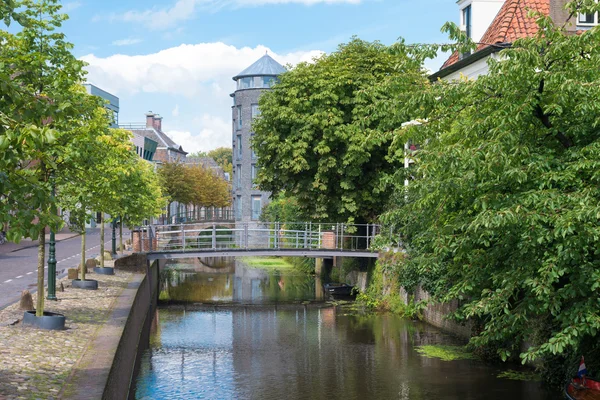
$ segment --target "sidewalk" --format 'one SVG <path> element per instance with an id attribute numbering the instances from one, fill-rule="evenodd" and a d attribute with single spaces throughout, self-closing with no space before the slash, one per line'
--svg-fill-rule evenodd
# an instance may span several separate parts
<path id="1" fill-rule="evenodd" d="M 24 238 L 19 243 L 7 242 L 0 246 L 0 254 L 6 254 L 14 252 L 23 249 L 32 247 L 36 247 L 38 244 L 38 240 L 33 240 L 29 238 Z M 72 238 L 72 237 L 79 236 L 79 233 L 75 232 L 71 232 L 68 228 L 65 228 L 59 232 L 55 234 L 55 238 L 56 242 Z M 87 229 L 87 233 L 99 232 L 99 228 L 95 228 L 93 229 Z M 46 233 L 46 244 L 48 244 L 50 235 Z"/>

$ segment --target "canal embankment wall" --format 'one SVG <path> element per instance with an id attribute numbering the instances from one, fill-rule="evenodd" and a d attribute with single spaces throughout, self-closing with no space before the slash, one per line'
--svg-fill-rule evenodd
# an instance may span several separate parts
<path id="1" fill-rule="evenodd" d="M 145 270 L 145 274 L 138 284 L 136 290 L 135 295 L 128 304 L 123 304 L 119 310 L 126 316 L 118 345 L 115 352 L 112 364 L 106 383 L 102 397 L 104 399 L 125 399 L 129 397 L 133 387 L 135 376 L 139 367 L 139 361 L 142 353 L 149 343 L 150 329 L 157 306 L 159 273 L 158 262 L 148 265 L 145 261 L 145 255 L 133 254 L 129 259 L 125 258 L 120 262 L 115 263 L 115 268 L 137 272 L 141 272 Z"/>
<path id="2" fill-rule="evenodd" d="M 456 300 L 446 303 L 441 303 L 433 301 L 429 293 L 419 285 L 412 293 L 401 287 L 398 289 L 394 283 L 392 278 L 383 273 L 383 280 L 382 295 L 389 295 L 393 290 L 397 290 L 398 294 L 405 304 L 423 302 L 425 305 L 421 312 L 421 316 L 423 321 L 463 339 L 470 339 L 472 332 L 472 323 L 459 324 L 447 317 L 458 309 L 460 303 Z M 365 292 L 370 285 L 368 272 L 364 272 L 353 270 L 346 274 L 343 281 L 356 287 L 362 292 Z M 338 257 L 334 262 L 334 268 L 343 264 L 342 257 Z"/>

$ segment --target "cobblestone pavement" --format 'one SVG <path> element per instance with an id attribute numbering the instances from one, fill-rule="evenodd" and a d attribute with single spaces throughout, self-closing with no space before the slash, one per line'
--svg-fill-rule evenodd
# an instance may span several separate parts
<path id="1" fill-rule="evenodd" d="M 45 310 L 60 313 L 66 316 L 66 331 L 47 331 L 23 326 L 20 321 L 24 312 L 18 309 L 18 302 L 0 311 L 0 400 L 25 399 L 57 399 L 67 380 L 101 326 L 107 321 L 116 299 L 134 275 L 118 270 L 114 276 L 86 273 L 86 279 L 96 279 L 100 285 L 97 291 L 75 289 L 71 287 L 71 280 L 64 278 L 57 283 L 58 288 L 61 281 L 65 288 L 64 292 L 57 291 L 58 302 L 46 300 Z M 113 261 L 106 261 L 105 266 L 112 266 Z"/>

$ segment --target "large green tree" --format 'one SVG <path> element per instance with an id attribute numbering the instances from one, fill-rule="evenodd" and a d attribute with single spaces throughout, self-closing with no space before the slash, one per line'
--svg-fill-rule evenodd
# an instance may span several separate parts
<path id="1" fill-rule="evenodd" d="M 372 43 L 354 39 L 349 43 L 339 46 L 337 51 L 317 59 L 312 63 L 302 63 L 280 76 L 281 80 L 271 91 L 263 94 L 260 100 L 261 115 L 253 124 L 255 135 L 253 143 L 261 167 L 258 182 L 260 189 L 277 193 L 283 191 L 297 199 L 304 218 L 333 221 L 368 222 L 375 220 L 383 209 L 391 192 L 382 184 L 383 172 L 390 172 L 402 167 L 402 159 L 388 156 L 388 148 L 393 138 L 381 130 L 383 119 L 388 117 L 373 107 L 377 100 L 390 97 L 386 92 L 369 90 L 394 76 L 397 84 L 408 89 L 417 88 L 427 80 L 420 63 L 406 52 L 400 52 L 376 42 Z"/>
<path id="2" fill-rule="evenodd" d="M 400 146 L 409 141 L 421 144 L 420 149 L 409 155 L 416 162 L 410 171 L 398 172 L 395 208 L 383 218 L 400 230 L 408 256 L 405 262 L 397 266 L 403 284 L 410 289 L 421 283 L 436 299 L 444 301 L 460 299 L 461 306 L 455 316 L 460 320 L 471 319 L 479 326 L 472 344 L 493 347 L 503 359 L 520 355 L 523 361 L 553 359 L 583 352 L 600 354 L 597 337 L 600 324 L 600 157 L 600 30 L 596 28 L 571 36 L 547 16 L 536 15 L 541 30 L 535 37 L 516 41 L 511 48 L 501 52 L 500 61 L 490 60 L 490 73 L 477 79 L 442 82 L 427 86 L 403 106 L 420 123 L 409 125 L 397 133 L 397 147 L 390 152 L 402 151 Z M 569 3 L 570 10 L 577 16 L 579 4 Z M 597 12 L 600 8 L 594 1 L 586 11 Z M 530 347 L 521 353 L 521 343 L 531 343 Z M 408 187 L 404 187 L 404 179 L 412 179 Z"/>
<path id="3" fill-rule="evenodd" d="M 11 240 L 19 240 L 23 237 L 37 238 L 39 242 L 38 253 L 38 298 L 36 310 L 38 316 L 43 314 L 44 285 L 45 231 L 47 227 L 60 228 L 62 221 L 56 211 L 56 201 L 51 189 L 55 181 L 60 175 L 69 176 L 77 166 L 65 162 L 65 154 L 72 151 L 79 135 L 86 135 L 84 131 L 72 128 L 81 124 L 93 109 L 88 108 L 78 84 L 83 80 L 83 64 L 71 54 L 72 45 L 65 41 L 65 35 L 58 30 L 67 16 L 59 13 L 60 7 L 57 0 L 21 0 L 12 2 L 19 11 L 20 30 L 13 34 L 1 29 L 0 64 L 1 74 L 10 76 L 8 81 L 3 80 L 0 113 L 4 122 L 0 132 L 0 146 L 3 156 L 0 161 L 0 168 L 3 172 L 0 222 L 7 222 L 10 226 L 8 235 Z"/>

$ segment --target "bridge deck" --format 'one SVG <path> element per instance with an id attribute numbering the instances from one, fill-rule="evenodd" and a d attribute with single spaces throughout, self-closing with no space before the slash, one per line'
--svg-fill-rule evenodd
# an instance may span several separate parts
<path id="1" fill-rule="evenodd" d="M 217 250 L 208 249 L 206 250 L 175 251 L 163 252 L 147 252 L 147 258 L 151 261 L 161 259 L 175 259 L 186 258 L 209 257 L 232 257 L 255 256 L 278 256 L 287 257 L 294 256 L 298 257 L 317 258 L 347 257 L 378 258 L 378 253 L 369 251 L 324 249 L 308 250 L 310 249 L 215 249 Z"/>

